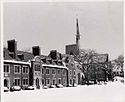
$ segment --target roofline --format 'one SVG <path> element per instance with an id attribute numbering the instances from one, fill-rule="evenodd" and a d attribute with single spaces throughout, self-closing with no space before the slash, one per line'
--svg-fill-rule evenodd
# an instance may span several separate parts
<path id="1" fill-rule="evenodd" d="M 44 66 L 56 68 L 63 68 L 68 70 L 69 69 L 65 66 L 61 66 L 49 64 L 42 64 L 42 66 Z"/>
<path id="2" fill-rule="evenodd" d="M 3 62 L 15 63 L 20 64 L 26 64 L 30 65 L 30 62 L 17 61 L 13 60 L 3 60 Z"/>

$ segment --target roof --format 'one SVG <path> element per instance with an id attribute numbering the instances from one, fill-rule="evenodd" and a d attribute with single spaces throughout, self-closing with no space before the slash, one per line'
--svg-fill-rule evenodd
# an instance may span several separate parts
<path id="1" fill-rule="evenodd" d="M 35 57 L 32 53 L 28 52 L 22 51 L 17 50 L 16 53 L 16 54 L 15 58 L 13 58 L 8 54 L 10 53 L 8 49 L 6 48 L 4 48 L 4 62 L 5 60 L 10 62 L 11 60 L 14 64 L 15 62 L 18 63 L 22 62 L 22 63 L 26 62 L 30 62 L 29 61 L 34 59 Z M 44 62 L 47 64 L 47 61 L 51 60 L 52 60 L 52 61 L 52 65 L 53 63 L 54 65 L 54 60 L 51 59 L 53 58 L 49 57 L 51 56 L 41 55 L 40 56 L 41 61 L 43 59 L 47 60 Z M 23 55 L 23 59 L 21 60 L 22 59 L 18 56 Z M 48 64 L 51 64 L 50 61 Z M 19 62 L 19 61 L 20 61 L 21 62 Z"/>
<path id="2" fill-rule="evenodd" d="M 77 46 L 77 44 L 70 44 L 66 45 L 66 47 L 69 46 Z"/>
<path id="3" fill-rule="evenodd" d="M 33 54 L 29 52 L 21 51 L 17 50 L 16 53 L 16 58 L 15 56 L 14 60 L 19 61 L 27 62 L 35 57 L 34 56 Z M 9 50 L 6 48 L 4 48 L 4 60 L 13 60 L 13 59 L 9 54 Z M 22 60 L 20 59 L 18 55 L 24 55 L 24 59 Z"/>
<path id="4" fill-rule="evenodd" d="M 108 62 L 108 54 L 95 54 L 97 55 L 93 55 L 92 58 L 92 62 L 95 63 L 101 63 Z"/>
<path id="5" fill-rule="evenodd" d="M 42 66 L 45 66 L 54 68 L 58 68 L 69 69 L 65 66 L 62 66 L 49 64 L 42 64 Z"/>

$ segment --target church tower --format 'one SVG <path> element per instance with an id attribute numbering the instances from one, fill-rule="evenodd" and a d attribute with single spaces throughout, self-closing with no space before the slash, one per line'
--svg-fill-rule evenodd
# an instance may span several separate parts
<path id="1" fill-rule="evenodd" d="M 80 54 L 80 35 L 79 30 L 78 17 L 76 20 L 76 42 L 77 43 L 64 46 L 66 47 L 66 54 L 72 55 L 76 56 Z"/>
<path id="2" fill-rule="evenodd" d="M 80 36 L 79 29 L 78 18 L 76 20 L 76 44 L 78 52 L 79 55 L 80 47 Z"/>

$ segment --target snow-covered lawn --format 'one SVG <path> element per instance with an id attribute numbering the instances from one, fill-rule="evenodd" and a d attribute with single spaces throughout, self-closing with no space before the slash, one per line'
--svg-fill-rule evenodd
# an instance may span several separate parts
<path id="1" fill-rule="evenodd" d="M 18 91 L 16 92 L 5 92 L 3 96 L 4 101 L 2 102 L 125 102 L 124 85 L 123 83 L 117 82 L 108 82 L 107 85 L 90 85 L 88 86 L 86 85 L 74 87 L 58 88 L 45 89 L 35 90 Z"/>

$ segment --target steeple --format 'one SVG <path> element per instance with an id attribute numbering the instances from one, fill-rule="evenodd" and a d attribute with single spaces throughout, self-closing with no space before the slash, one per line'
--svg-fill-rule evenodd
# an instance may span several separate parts
<path id="1" fill-rule="evenodd" d="M 79 49 L 80 45 L 79 46 L 80 40 L 80 36 L 79 29 L 78 18 L 76 20 L 76 43 L 78 50 L 79 53 Z"/>

